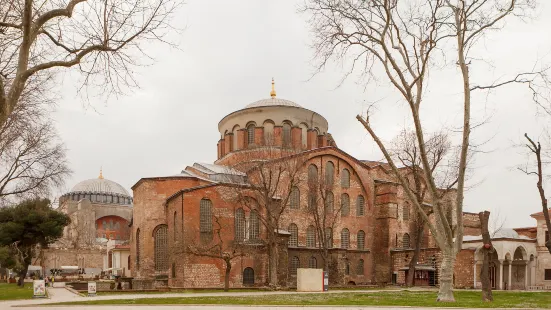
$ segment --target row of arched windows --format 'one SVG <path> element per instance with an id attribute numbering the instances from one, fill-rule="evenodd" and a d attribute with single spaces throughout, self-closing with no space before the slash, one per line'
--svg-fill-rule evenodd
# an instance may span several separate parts
<path id="1" fill-rule="evenodd" d="M 296 186 L 291 189 L 289 200 L 289 209 L 300 209 L 300 189 Z M 341 195 L 341 207 L 340 212 L 341 216 L 350 216 L 350 197 L 346 192 Z M 361 216 L 365 215 L 365 199 L 363 195 L 358 195 L 356 201 L 356 216 Z M 326 192 L 325 202 L 326 206 L 325 207 L 327 212 L 333 212 L 334 208 L 334 194 L 330 191 Z M 308 194 L 308 210 L 314 209 L 317 202 L 317 195 L 313 194 Z"/>
<path id="2" fill-rule="evenodd" d="M 128 205 L 132 203 L 132 198 L 127 197 L 123 197 L 115 195 L 105 194 L 80 193 L 74 193 L 67 196 L 73 201 L 79 201 L 86 198 L 92 202 L 100 203 L 117 204 L 123 204 Z"/>
<path id="3" fill-rule="evenodd" d="M 317 233 L 315 228 L 313 225 L 309 225 L 306 231 L 306 247 L 310 247 L 313 248 L 318 246 L 316 238 Z M 288 228 L 290 235 L 288 242 L 288 246 L 293 247 L 298 247 L 298 227 L 295 223 L 291 223 Z M 341 248 L 346 249 L 350 248 L 350 234 L 349 229 L 345 228 L 341 230 Z M 361 229 L 357 234 L 357 249 L 361 250 L 365 249 L 365 232 Z M 333 237 L 331 228 L 325 228 L 325 238 L 327 242 L 327 248 L 333 248 Z"/>
<path id="4" fill-rule="evenodd" d="M 290 276 L 297 276 L 297 269 L 302 267 L 298 256 L 293 256 L 290 261 L 289 266 Z M 356 268 L 356 275 L 365 275 L 365 263 L 363 259 L 359 259 Z M 315 256 L 311 256 L 308 260 L 308 268 L 318 268 L 317 260 Z M 346 259 L 345 264 L 345 275 L 350 275 L 350 263 L 348 259 Z"/>
<path id="5" fill-rule="evenodd" d="M 268 120 L 263 123 L 263 143 L 266 145 L 273 145 L 275 124 L 272 121 Z M 281 126 L 282 130 L 282 142 L 283 146 L 292 146 L 292 129 L 293 125 L 288 121 L 284 121 Z M 246 133 L 245 139 L 247 147 L 255 144 L 255 129 L 258 126 L 252 122 L 246 125 L 245 131 Z M 298 126 L 301 130 L 301 143 L 303 148 L 307 148 L 307 138 L 308 126 L 302 123 Z M 238 125 L 235 125 L 232 130 L 233 137 L 231 151 L 237 150 L 238 141 L 237 136 L 237 132 L 242 128 Z M 316 137 L 320 134 L 316 127 Z M 226 130 L 225 135 L 228 133 Z"/>

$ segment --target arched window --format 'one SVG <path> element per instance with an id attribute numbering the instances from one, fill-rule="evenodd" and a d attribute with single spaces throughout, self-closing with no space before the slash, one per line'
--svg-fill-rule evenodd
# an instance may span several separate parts
<path id="1" fill-rule="evenodd" d="M 236 210 L 235 215 L 235 220 L 234 224 L 235 228 L 235 239 L 237 242 L 241 242 L 244 240 L 245 234 L 245 214 L 243 209 L 241 208 L 240 208 Z"/>
<path id="2" fill-rule="evenodd" d="M 251 286 L 254 285 L 254 271 L 252 268 L 248 267 L 244 269 L 243 274 L 243 285 L 247 286 Z"/>
<path id="3" fill-rule="evenodd" d="M 178 239 L 177 238 L 177 213 L 175 210 L 173 218 L 173 226 L 174 240 Z"/>
<path id="4" fill-rule="evenodd" d="M 363 250 L 365 247 L 365 232 L 362 230 L 360 230 L 357 235 L 357 247 L 359 250 Z"/>
<path id="5" fill-rule="evenodd" d="M 168 245 L 167 230 L 168 230 L 166 225 L 160 225 L 155 229 L 154 236 L 154 247 L 155 271 L 165 271 L 169 269 L 168 262 Z"/>
<path id="6" fill-rule="evenodd" d="M 347 169 L 343 169 L 341 176 L 341 187 L 344 188 L 349 188 L 350 186 L 350 173 Z"/>
<path id="7" fill-rule="evenodd" d="M 332 213 L 334 209 L 334 195 L 331 191 L 327 191 L 326 194 L 326 202 L 325 200 L 326 206 L 326 213 Z"/>
<path id="8" fill-rule="evenodd" d="M 294 186 L 291 190 L 290 197 L 290 208 L 293 209 L 299 209 L 300 199 L 300 191 L 298 187 Z"/>
<path id="9" fill-rule="evenodd" d="M 232 140 L 232 151 L 238 150 L 239 149 L 238 144 L 238 134 L 240 127 L 239 125 L 235 125 L 232 132 L 233 133 Z"/>
<path id="10" fill-rule="evenodd" d="M 345 259 L 345 275 L 350 275 L 350 263 L 348 259 Z"/>
<path id="11" fill-rule="evenodd" d="M 407 233 L 403 235 L 402 246 L 404 248 L 410 248 L 410 238 L 409 233 L 408 235 Z"/>
<path id="12" fill-rule="evenodd" d="M 290 145 L 291 147 L 291 125 L 287 123 L 284 123 L 282 127 L 283 135 L 283 146 L 289 147 Z"/>
<path id="13" fill-rule="evenodd" d="M 250 212 L 249 225 L 249 239 L 252 240 L 257 240 L 259 237 L 259 220 L 258 213 L 255 209 Z"/>
<path id="14" fill-rule="evenodd" d="M 302 148 L 305 149 L 307 148 L 307 134 L 308 128 L 306 124 L 302 123 L 299 126 L 301 130 L 301 134 Z"/>
<path id="15" fill-rule="evenodd" d="M 254 136 L 255 129 L 255 125 L 253 124 L 251 124 L 247 126 L 247 145 L 254 145 L 254 141 L 255 135 Z"/>
<path id="16" fill-rule="evenodd" d="M 309 259 L 308 264 L 308 268 L 317 268 L 317 259 L 313 256 L 312 255 Z"/>
<path id="17" fill-rule="evenodd" d="M 316 210 L 317 202 L 317 197 L 316 192 L 310 192 L 308 195 L 308 209 L 309 211 L 313 211 Z"/>
<path id="18" fill-rule="evenodd" d="M 293 256 L 291 260 L 290 267 L 290 273 L 292 276 L 296 276 L 297 274 L 297 270 L 300 266 L 300 261 L 298 257 L 297 256 Z"/>
<path id="19" fill-rule="evenodd" d="M 330 249 L 331 248 L 333 248 L 333 234 L 332 229 L 328 227 L 328 228 L 325 229 L 325 235 L 326 243 L 326 247 Z"/>
<path id="20" fill-rule="evenodd" d="M 308 226 L 306 233 L 306 246 L 309 247 L 316 247 L 316 232 L 314 226 L 310 225 L 311 226 Z"/>
<path id="21" fill-rule="evenodd" d="M 140 263 L 140 229 L 138 228 L 136 232 L 136 268 L 139 269 Z"/>
<path id="22" fill-rule="evenodd" d="M 404 221 L 408 221 L 409 219 L 409 204 L 405 204 L 404 206 L 403 204 L 402 211 L 402 217 Z"/>
<path id="23" fill-rule="evenodd" d="M 290 235 L 288 243 L 289 246 L 293 247 L 297 247 L 298 245 L 298 228 L 296 224 L 293 223 L 289 225 L 289 231 Z"/>
<path id="24" fill-rule="evenodd" d="M 317 167 L 314 164 L 310 164 L 309 168 L 308 169 L 308 184 L 311 188 L 315 188 L 317 187 L 318 179 L 318 171 Z"/>
<path id="25" fill-rule="evenodd" d="M 326 165 L 325 172 L 325 183 L 328 188 L 332 187 L 334 180 L 334 164 L 330 161 L 328 161 Z"/>
<path id="26" fill-rule="evenodd" d="M 357 269 L 356 271 L 357 275 L 363 275 L 365 274 L 364 269 L 364 260 L 362 259 L 361 258 L 358 262 Z"/>
<path id="27" fill-rule="evenodd" d="M 363 196 L 364 195 L 358 195 L 356 203 L 356 215 L 359 216 L 363 216 L 365 213 L 365 200 Z"/>
<path id="28" fill-rule="evenodd" d="M 345 193 L 344 192 L 341 196 L 341 216 L 349 216 L 350 212 L 350 202 L 349 195 Z"/>
<path id="29" fill-rule="evenodd" d="M 200 237 L 203 242 L 210 242 L 212 239 L 212 204 L 211 200 L 203 198 L 200 202 Z"/>
<path id="30" fill-rule="evenodd" d="M 350 244 L 350 237 L 349 230 L 346 228 L 344 228 L 341 232 L 341 248 L 346 249 L 348 249 Z"/>
<path id="31" fill-rule="evenodd" d="M 272 146 L 274 145 L 274 133 L 273 135 L 274 129 L 274 125 L 271 121 L 267 121 L 263 123 L 264 131 L 264 141 L 265 145 Z"/>

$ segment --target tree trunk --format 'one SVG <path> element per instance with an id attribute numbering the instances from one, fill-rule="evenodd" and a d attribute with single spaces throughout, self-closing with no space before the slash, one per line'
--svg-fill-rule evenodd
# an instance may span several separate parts
<path id="1" fill-rule="evenodd" d="M 482 284 L 482 300 L 485 302 L 492 302 L 493 300 L 489 273 L 490 253 L 493 252 L 493 248 L 488 228 L 488 224 L 490 213 L 489 211 L 479 212 L 479 217 L 481 224 L 482 237 L 483 241 L 483 246 L 481 250 L 483 254 L 483 263 L 481 272 L 480 277 Z"/>
<path id="2" fill-rule="evenodd" d="M 274 287 L 278 287 L 278 270 L 277 266 L 278 260 L 278 255 L 277 244 L 274 240 L 274 242 L 270 242 L 269 269 L 269 284 Z"/>
<path id="3" fill-rule="evenodd" d="M 413 256 L 409 264 L 408 276 L 407 277 L 406 282 L 406 286 L 410 287 L 414 286 L 414 278 L 415 270 L 417 263 L 419 259 L 420 250 L 422 242 L 423 237 L 424 225 L 424 221 L 419 225 L 418 223 L 417 227 L 416 234 L 415 238 L 416 242 L 414 250 Z M 418 219 L 419 222 L 422 219 Z"/>
<path id="4" fill-rule="evenodd" d="M 226 266 L 225 272 L 224 289 L 225 292 L 229 291 L 229 284 L 230 274 L 232 266 L 231 265 L 231 260 L 225 260 Z"/>
<path id="5" fill-rule="evenodd" d="M 19 273 L 19 277 L 17 285 L 21 287 L 25 286 L 24 285 L 24 280 L 26 275 L 28 271 L 28 267 L 29 265 L 25 263 L 23 268 Z"/>
<path id="6" fill-rule="evenodd" d="M 453 273 L 455 262 L 455 257 L 454 253 L 453 246 L 446 249 L 442 249 L 442 261 L 440 271 L 440 286 L 438 294 L 437 301 L 442 302 L 455 302 L 453 291 Z"/>

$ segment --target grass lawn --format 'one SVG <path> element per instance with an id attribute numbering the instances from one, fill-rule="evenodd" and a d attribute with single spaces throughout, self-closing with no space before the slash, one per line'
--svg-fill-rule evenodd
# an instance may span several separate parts
<path id="1" fill-rule="evenodd" d="M 24 289 L 19 287 L 14 283 L 12 284 L 4 283 L 0 283 L 0 300 L 10 300 L 25 299 L 29 299 L 33 297 L 33 283 L 25 283 Z"/>
<path id="2" fill-rule="evenodd" d="M 225 291 L 222 289 L 203 289 L 199 290 L 189 289 L 183 289 L 181 290 L 154 291 L 144 291 L 140 292 L 140 291 L 125 290 L 111 291 L 107 291 L 97 292 L 97 296 L 114 295 L 124 295 L 145 294 L 173 294 L 178 293 L 176 294 L 185 293 L 220 293 Z M 246 289 L 229 289 L 229 292 L 257 292 L 260 290 Z M 80 291 L 78 292 L 87 295 L 87 291 Z"/>
<path id="3" fill-rule="evenodd" d="M 437 292 L 401 291 L 395 292 L 384 292 L 362 293 L 355 292 L 337 293 L 295 294 L 265 295 L 236 297 L 187 297 L 167 298 L 161 297 L 136 299 L 96 300 L 62 303 L 57 305 L 90 305 L 135 304 L 148 304 L 152 305 L 165 304 L 222 304 L 245 305 L 327 305 L 331 306 L 342 305 L 396 306 L 437 307 L 460 307 L 483 308 L 497 307 L 508 308 L 551 308 L 551 292 L 494 292 L 494 303 L 481 303 L 480 298 L 480 292 L 472 291 L 455 291 L 457 303 L 436 303 Z"/>

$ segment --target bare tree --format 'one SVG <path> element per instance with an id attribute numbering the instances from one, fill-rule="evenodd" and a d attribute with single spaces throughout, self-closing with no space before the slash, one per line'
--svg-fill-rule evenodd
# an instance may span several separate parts
<path id="1" fill-rule="evenodd" d="M 543 183 L 544 173 L 544 159 L 542 159 L 542 148 L 540 142 L 536 142 L 532 139 L 525 133 L 525 137 L 528 141 L 525 146 L 535 157 L 535 171 L 528 165 L 524 167 L 519 167 L 519 170 L 523 172 L 527 175 L 533 175 L 537 177 L 537 181 L 536 186 L 537 187 L 541 202 L 543 214 L 544 216 L 546 225 L 548 228 L 547 235 L 548 233 L 547 240 L 545 245 L 551 254 L 551 223 L 549 213 L 549 209 L 547 199 L 545 195 L 545 191 Z"/>
<path id="2" fill-rule="evenodd" d="M 265 229 L 269 260 L 269 273 L 268 277 L 270 285 L 276 287 L 280 285 L 278 278 L 279 255 L 278 242 L 282 229 L 280 225 L 282 215 L 288 207 L 293 187 L 298 186 L 303 182 L 302 169 L 307 159 L 300 151 L 291 148 L 267 145 L 242 153 L 238 167 L 247 174 L 247 184 L 236 189 L 236 200 L 247 210 L 257 212 L 260 222 Z"/>
<path id="3" fill-rule="evenodd" d="M 482 300 L 486 302 L 492 302 L 493 298 L 491 285 L 490 278 L 490 272 L 489 268 L 490 260 L 490 255 L 495 252 L 491 240 L 489 229 L 489 222 L 490 214 L 489 210 L 484 212 L 479 212 L 479 218 L 481 225 L 481 229 L 483 246 L 481 250 L 483 255 L 483 263 L 480 276 L 482 285 Z"/>
<path id="4" fill-rule="evenodd" d="M 220 216 L 214 215 L 213 218 L 216 225 L 213 230 L 214 236 L 212 242 L 206 243 L 196 238 L 189 237 L 185 251 L 186 252 L 199 257 L 207 257 L 222 260 L 225 264 L 224 292 L 229 290 L 229 283 L 232 266 L 232 260 L 245 255 L 242 246 L 234 241 L 229 241 L 225 238 L 222 237 L 222 231 L 227 231 L 229 227 L 223 224 L 223 220 L 220 219 Z"/>
<path id="5" fill-rule="evenodd" d="M 471 131 L 471 91 L 492 89 L 512 83 L 524 83 L 530 87 L 536 79 L 545 77 L 544 72 L 520 74 L 510 80 L 497 82 L 488 86 L 473 86 L 469 74 L 472 59 L 467 55 L 479 38 L 489 31 L 502 27 L 505 18 L 529 7 L 532 1 L 526 0 L 427 0 L 403 1 L 381 0 L 307 0 L 304 9 L 311 14 L 310 23 L 313 31 L 316 56 L 320 61 L 319 71 L 331 60 L 340 60 L 351 66 L 345 77 L 358 69 L 364 75 L 370 77 L 384 77 L 407 105 L 415 131 L 427 192 L 434 212 L 435 222 L 430 222 L 407 180 L 400 172 L 387 147 L 371 124 L 369 109 L 366 115 L 358 115 L 357 119 L 364 127 L 380 149 L 407 196 L 424 219 L 442 253 L 442 258 L 438 301 L 455 301 L 453 293 L 453 273 L 456 255 L 462 249 L 463 231 L 462 217 L 465 183 Z M 431 65 L 438 61 L 438 53 L 450 42 L 456 46 L 457 65 L 461 72 L 461 87 L 463 91 L 461 137 L 456 160 L 458 164 L 456 189 L 456 196 L 453 203 L 453 216 L 448 217 L 446 211 L 449 207 L 438 186 L 430 165 L 421 113 L 421 107 Z"/>
<path id="6" fill-rule="evenodd" d="M 16 108 L 24 94 L 34 87 L 41 87 L 47 79 L 64 68 L 76 68 L 83 76 L 82 86 L 100 87 L 102 94 L 122 93 L 125 88 L 136 86 L 133 69 L 140 64 L 139 58 L 151 59 L 144 53 L 143 44 L 147 41 L 165 42 L 164 36 L 170 28 L 169 22 L 173 12 L 179 4 L 179 0 L 138 0 L 122 1 L 76 0 L 48 0 L 44 1 L 26 0 L 0 0 L 0 126 L 4 123 Z"/>
<path id="7" fill-rule="evenodd" d="M 29 103 L 17 107 L 0 128 L 0 203 L 5 204 L 16 199 L 26 198 L 40 195 L 45 196 L 49 195 L 52 189 L 61 186 L 65 179 L 71 172 L 68 166 L 65 147 L 60 141 L 50 119 L 44 116 L 37 107 Z"/>

